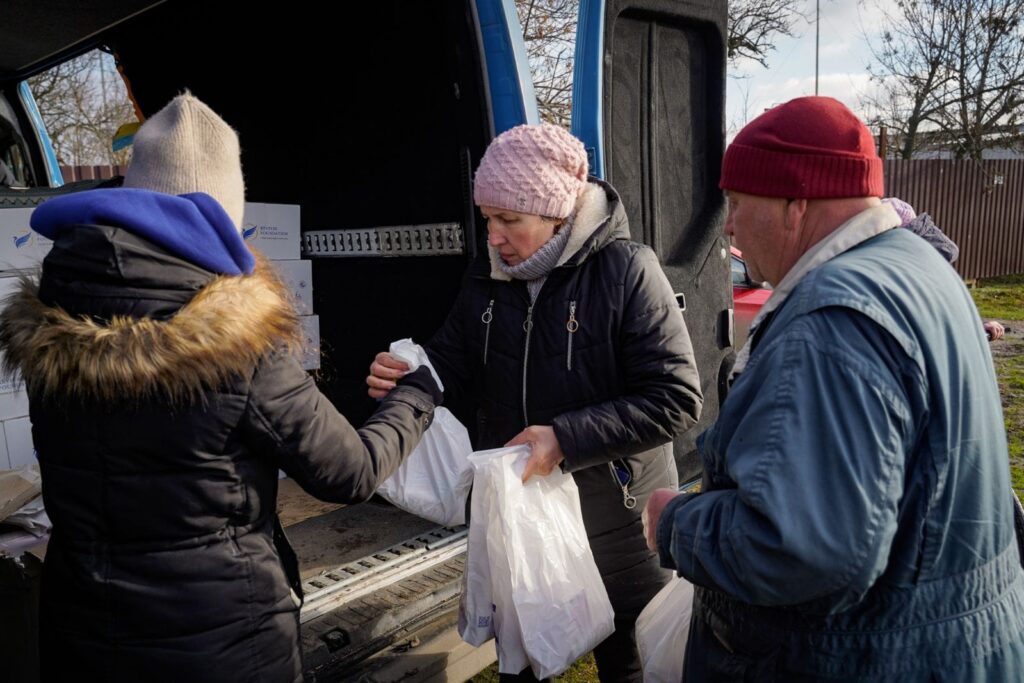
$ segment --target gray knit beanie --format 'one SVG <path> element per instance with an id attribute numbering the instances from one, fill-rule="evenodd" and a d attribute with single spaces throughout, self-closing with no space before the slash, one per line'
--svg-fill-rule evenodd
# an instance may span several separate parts
<path id="1" fill-rule="evenodd" d="M 146 120 L 135 135 L 132 160 L 125 174 L 124 186 L 151 190 L 172 195 L 200 192 L 210 195 L 220 203 L 241 232 L 243 220 L 245 191 L 240 159 L 240 147 L 237 133 L 209 107 L 187 91 L 173 99 L 161 110 Z"/>

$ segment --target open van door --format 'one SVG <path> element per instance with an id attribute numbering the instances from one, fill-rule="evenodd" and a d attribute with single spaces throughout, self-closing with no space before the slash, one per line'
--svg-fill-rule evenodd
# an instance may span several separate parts
<path id="1" fill-rule="evenodd" d="M 366 394 L 365 371 L 374 354 L 399 337 L 429 338 L 447 315 L 468 263 L 485 248 L 486 230 L 472 201 L 471 177 L 490 139 L 510 127 L 539 120 L 514 0 L 387 0 L 345 4 L 341 12 L 307 1 L 271 8 L 248 8 L 241 23 L 237 4 L 187 0 L 85 0 L 61 3 L 10 0 L 0 23 L 0 131 L 17 143 L 19 187 L 0 187 L 0 244 L 26 244 L 30 210 L 56 194 L 95 187 L 97 183 L 62 186 L 58 162 L 25 80 L 94 48 L 112 54 L 137 112 L 150 116 L 181 90 L 190 89 L 239 132 L 249 202 L 301 207 L 286 235 L 290 254 L 272 256 L 298 273 L 319 323 L 318 385 L 350 420 L 359 424 L 376 406 Z M 446 672 L 450 680 L 465 680 L 494 659 L 493 645 L 477 649 L 461 643 L 454 628 L 466 544 L 464 528 L 441 528 L 377 500 L 349 508 L 315 503 L 286 479 L 279 484 L 278 513 L 297 552 L 306 600 L 299 619 L 307 680 L 377 679 L 412 680 Z M 6 661 L 34 661 L 35 625 L 0 613 L 0 634 L 16 634 L 0 643 Z M 0 284 L 17 281 L 0 253 Z M 261 240 L 264 227 L 257 222 L 244 233 Z M 27 406 L 18 423 L 27 426 Z M 0 593 L 5 588 L 0 558 Z"/>
<path id="2" fill-rule="evenodd" d="M 705 402 L 700 422 L 676 440 L 675 449 L 681 482 L 695 476 L 701 467 L 695 452 L 695 438 L 717 418 L 721 384 L 729 369 L 732 338 L 729 245 L 722 233 L 725 201 L 718 185 L 724 142 L 724 120 L 727 4 L 718 0 L 581 0 L 574 76 L 572 132 L 585 142 L 593 174 L 607 180 L 619 191 L 628 214 L 632 238 L 653 248 L 674 288 L 692 337 Z"/>

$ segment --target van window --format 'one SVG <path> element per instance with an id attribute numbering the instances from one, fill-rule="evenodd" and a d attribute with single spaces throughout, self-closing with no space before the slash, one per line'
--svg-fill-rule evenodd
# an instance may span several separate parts
<path id="1" fill-rule="evenodd" d="M 576 29 L 579 11 L 579 0 L 516 0 L 516 8 L 522 30 L 540 116 L 544 121 L 569 128 L 571 119 Z"/>
<path id="2" fill-rule="evenodd" d="M 20 125 L 13 109 L 4 95 L 0 94 L 0 188 L 25 188 L 35 185 L 28 159 L 28 151 Z"/>
<path id="3" fill-rule="evenodd" d="M 29 86 L 38 106 L 66 180 L 79 179 L 76 168 L 91 166 L 125 166 L 130 158 L 130 144 L 117 151 L 113 149 L 115 135 L 122 125 L 138 120 L 126 87 L 112 55 L 97 49 L 62 63 L 29 79 Z"/>

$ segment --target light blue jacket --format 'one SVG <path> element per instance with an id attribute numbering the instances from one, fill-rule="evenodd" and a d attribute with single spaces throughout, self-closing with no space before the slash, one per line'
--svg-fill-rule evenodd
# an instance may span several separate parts
<path id="1" fill-rule="evenodd" d="M 1014 539 L 1007 448 L 999 395 L 987 343 L 974 304 L 958 276 L 931 246 L 906 230 L 888 230 L 811 271 L 758 329 L 749 363 L 736 381 L 715 425 L 702 436 L 699 445 L 705 468 L 705 492 L 676 498 L 665 510 L 657 531 L 662 561 L 698 586 L 686 664 L 687 680 L 1024 681 L 1024 577 Z"/>

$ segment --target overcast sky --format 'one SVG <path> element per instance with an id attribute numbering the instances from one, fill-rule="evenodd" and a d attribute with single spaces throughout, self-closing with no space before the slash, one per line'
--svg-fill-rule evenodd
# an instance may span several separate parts
<path id="1" fill-rule="evenodd" d="M 775 41 L 776 49 L 769 53 L 766 68 L 752 60 L 745 60 L 730 69 L 727 90 L 727 126 L 730 139 L 743 123 L 755 117 L 766 108 L 800 96 L 814 94 L 815 56 L 815 0 L 805 0 L 804 20 L 798 20 L 792 38 L 781 38 Z M 872 60 L 869 41 L 879 42 L 879 26 L 883 8 L 895 6 L 894 0 L 820 0 L 821 24 L 819 78 L 819 94 L 838 98 L 861 116 L 860 97 L 872 87 L 866 67 Z"/>

